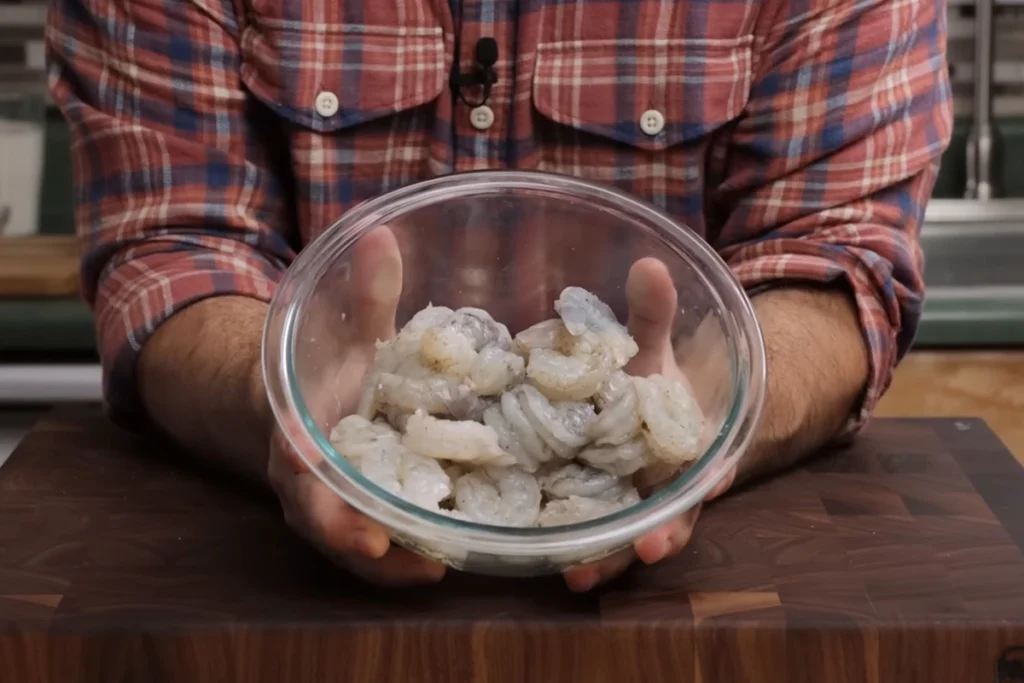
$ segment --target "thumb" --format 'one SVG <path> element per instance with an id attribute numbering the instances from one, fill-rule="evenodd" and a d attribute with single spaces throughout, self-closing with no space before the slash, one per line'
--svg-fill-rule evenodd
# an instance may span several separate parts
<path id="1" fill-rule="evenodd" d="M 403 276 L 401 255 L 395 236 L 389 228 L 385 226 L 375 229 L 363 236 L 354 248 L 352 270 L 353 326 L 359 339 L 369 343 L 394 336 L 397 310 L 403 284 Z"/>
<path id="2" fill-rule="evenodd" d="M 677 293 L 672 279 L 666 266 L 658 258 L 646 257 L 635 262 L 631 268 L 626 282 L 626 295 L 629 312 L 627 328 L 639 347 L 638 357 L 652 357 L 659 361 L 669 344 L 677 303 Z"/>

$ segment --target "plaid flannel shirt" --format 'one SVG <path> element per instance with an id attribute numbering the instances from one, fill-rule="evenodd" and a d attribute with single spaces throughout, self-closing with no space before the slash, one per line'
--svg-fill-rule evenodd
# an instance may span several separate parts
<path id="1" fill-rule="evenodd" d="M 107 399 L 115 416 L 139 416 L 134 366 L 143 343 L 164 320 L 192 302 L 224 293 L 268 300 L 295 251 L 358 202 L 419 179 L 465 170 L 502 167 L 560 172 L 611 184 L 651 202 L 699 233 L 721 254 L 747 289 L 788 282 L 844 283 L 854 295 L 870 354 L 871 380 L 853 429 L 868 416 L 916 332 L 924 295 L 918 234 L 940 159 L 951 134 L 951 99 L 945 60 L 946 24 L 944 0 L 53 0 L 47 37 L 50 87 L 72 130 L 77 229 L 84 249 L 82 272 L 85 297 L 95 311 Z M 457 44 L 461 68 L 470 68 L 477 39 L 492 35 L 499 45 L 498 80 L 488 101 L 495 119 L 485 130 L 472 125 L 469 106 L 451 96 L 446 83 Z M 661 127 L 640 121 L 652 109 L 661 115 Z"/>

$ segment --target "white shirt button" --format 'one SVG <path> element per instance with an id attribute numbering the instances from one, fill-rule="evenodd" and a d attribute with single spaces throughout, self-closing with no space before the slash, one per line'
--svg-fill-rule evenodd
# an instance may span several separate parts
<path id="1" fill-rule="evenodd" d="M 488 105 L 481 105 L 473 109 L 470 113 L 470 120 L 473 127 L 480 131 L 484 131 L 490 128 L 494 121 L 495 117 L 493 110 Z"/>
<path id="2" fill-rule="evenodd" d="M 665 121 L 663 114 L 656 110 L 652 109 L 646 111 L 641 115 L 640 122 L 641 129 L 646 135 L 651 136 L 657 135 L 664 129 Z"/>
<path id="3" fill-rule="evenodd" d="M 314 104 L 316 112 L 321 116 L 327 118 L 333 116 L 338 112 L 339 106 L 339 101 L 337 95 L 329 91 L 322 91 L 317 96 Z"/>

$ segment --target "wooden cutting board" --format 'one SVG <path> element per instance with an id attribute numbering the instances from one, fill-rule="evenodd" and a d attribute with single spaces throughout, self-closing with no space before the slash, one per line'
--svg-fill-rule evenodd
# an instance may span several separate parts
<path id="1" fill-rule="evenodd" d="M 56 235 L 48 236 L 0 237 L 0 297 L 65 297 L 78 295 L 79 261 L 79 250 L 75 236 Z"/>
<path id="2" fill-rule="evenodd" d="M 515 580 L 452 575 L 440 585 L 406 591 L 369 588 L 336 569 L 286 529 L 277 503 L 186 468 L 186 457 L 117 430 L 100 417 L 53 417 L 42 420 L 0 471 L 0 681 L 18 683 L 148 682 L 551 683 L 1011 683 L 1010 647 L 1024 644 L 1024 471 L 980 420 L 877 420 L 853 448 L 823 456 L 801 469 L 715 503 L 704 510 L 694 538 L 681 555 L 657 566 L 639 567 L 597 593 L 570 594 L 559 579 Z"/>

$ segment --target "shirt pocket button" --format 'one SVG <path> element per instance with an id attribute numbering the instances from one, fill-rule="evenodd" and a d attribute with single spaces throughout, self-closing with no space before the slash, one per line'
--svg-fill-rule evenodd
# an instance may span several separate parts
<path id="1" fill-rule="evenodd" d="M 339 111 L 339 101 L 337 95 L 329 91 L 322 91 L 317 96 L 314 103 L 314 107 L 316 111 L 321 117 L 328 118 L 333 116 Z"/>
<path id="2" fill-rule="evenodd" d="M 489 129 L 494 122 L 495 118 L 493 110 L 487 105 L 481 105 L 473 109 L 470 113 L 470 121 L 474 128 L 481 131 Z"/>
<path id="3" fill-rule="evenodd" d="M 664 115 L 658 110 L 651 109 L 644 112 L 640 118 L 640 127 L 644 134 L 652 137 L 658 135 L 664 129 L 665 123 Z"/>

